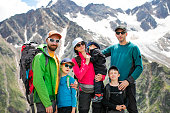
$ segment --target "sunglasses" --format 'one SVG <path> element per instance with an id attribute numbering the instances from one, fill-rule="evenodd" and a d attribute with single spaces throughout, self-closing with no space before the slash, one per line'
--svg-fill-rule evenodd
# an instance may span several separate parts
<path id="1" fill-rule="evenodd" d="M 82 42 L 76 45 L 76 47 L 80 47 L 82 44 L 82 46 L 86 44 L 85 43 L 83 40 Z"/>
<path id="2" fill-rule="evenodd" d="M 60 40 L 55 39 L 57 40 L 50 38 L 47 39 L 51 42 L 54 42 L 59 43 Z"/>
<path id="3" fill-rule="evenodd" d="M 71 65 L 65 64 L 65 67 L 69 67 L 69 69 L 72 69 L 74 67 Z"/>
<path id="4" fill-rule="evenodd" d="M 116 32 L 117 36 L 118 35 L 121 33 L 123 35 L 127 32 L 122 31 L 124 32 Z"/>

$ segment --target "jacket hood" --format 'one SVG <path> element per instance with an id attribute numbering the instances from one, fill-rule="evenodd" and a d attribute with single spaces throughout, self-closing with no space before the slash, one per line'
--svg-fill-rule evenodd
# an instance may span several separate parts
<path id="1" fill-rule="evenodd" d="M 41 50 L 42 52 L 43 50 L 43 54 L 44 53 L 48 56 L 50 56 L 47 49 L 47 44 L 40 44 L 37 48 Z"/>

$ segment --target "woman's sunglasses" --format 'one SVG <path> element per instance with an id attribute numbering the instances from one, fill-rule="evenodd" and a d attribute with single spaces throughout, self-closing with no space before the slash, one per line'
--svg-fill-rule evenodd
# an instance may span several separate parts
<path id="1" fill-rule="evenodd" d="M 47 39 L 51 42 L 55 42 L 54 41 L 57 43 L 59 43 L 60 40 L 55 39 L 57 40 L 50 38 Z"/>
<path id="2" fill-rule="evenodd" d="M 82 46 L 86 44 L 85 43 L 83 40 L 82 42 L 76 45 L 76 47 L 80 47 L 82 44 Z"/>
<path id="3" fill-rule="evenodd" d="M 71 65 L 65 64 L 65 67 L 69 67 L 71 70 L 73 66 Z"/>
<path id="4" fill-rule="evenodd" d="M 127 32 L 122 31 L 124 32 L 116 32 L 117 36 L 118 35 L 121 33 L 123 35 Z"/>

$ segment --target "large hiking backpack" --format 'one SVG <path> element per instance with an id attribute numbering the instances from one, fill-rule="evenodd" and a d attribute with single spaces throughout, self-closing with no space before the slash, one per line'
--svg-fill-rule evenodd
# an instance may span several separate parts
<path id="1" fill-rule="evenodd" d="M 20 80 L 21 78 L 25 86 L 26 92 L 26 97 L 29 104 L 32 105 L 33 103 L 33 92 L 34 88 L 33 83 L 33 78 L 32 63 L 34 57 L 39 53 L 43 53 L 45 55 L 46 61 L 46 66 L 48 62 L 48 57 L 42 52 L 43 51 L 37 48 L 38 47 L 38 43 L 32 42 L 24 44 L 23 45 L 21 51 L 20 67 Z"/>

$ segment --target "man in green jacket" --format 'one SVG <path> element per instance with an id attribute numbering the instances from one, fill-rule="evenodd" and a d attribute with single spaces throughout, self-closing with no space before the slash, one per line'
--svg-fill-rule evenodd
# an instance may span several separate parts
<path id="1" fill-rule="evenodd" d="M 129 102 L 127 108 L 128 112 L 131 113 L 138 113 L 136 102 L 136 96 L 135 98 L 136 93 L 135 80 L 139 77 L 143 70 L 142 59 L 140 51 L 138 47 L 134 44 L 126 41 L 127 31 L 126 27 L 122 25 L 119 25 L 115 30 L 116 33 L 115 34 L 119 42 L 119 44 L 116 44 L 109 47 L 103 50 L 102 52 L 106 57 L 111 56 L 111 66 L 115 66 L 119 69 L 120 73 L 119 81 L 121 81 L 121 85 L 120 83 L 119 88 L 121 90 L 125 90 L 126 88 L 127 93 L 127 97 Z"/>
<path id="2" fill-rule="evenodd" d="M 47 36 L 46 41 L 47 44 L 40 45 L 38 48 L 40 48 L 43 52 L 44 53 L 39 53 L 34 57 L 32 67 L 34 75 L 33 78 L 33 84 L 35 88 L 34 91 L 34 103 L 36 103 L 37 111 L 37 113 L 51 113 L 55 112 L 55 108 L 56 108 L 55 104 L 56 96 L 58 90 L 59 80 L 59 61 L 56 55 L 55 54 L 55 50 L 57 49 L 58 45 L 59 42 L 62 37 L 60 34 L 55 31 L 50 31 Z"/>

